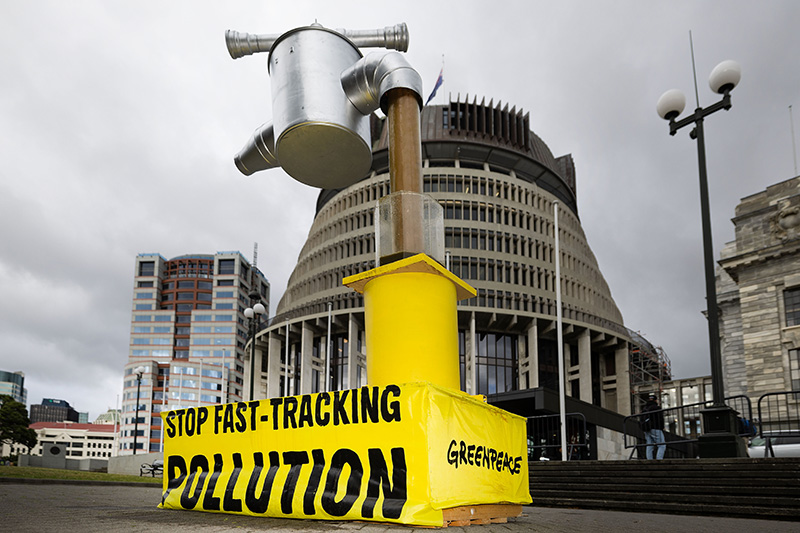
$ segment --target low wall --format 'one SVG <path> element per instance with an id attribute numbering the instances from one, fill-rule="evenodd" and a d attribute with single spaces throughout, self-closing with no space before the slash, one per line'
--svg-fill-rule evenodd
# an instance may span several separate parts
<path id="1" fill-rule="evenodd" d="M 623 434 L 619 432 L 606 428 L 601 427 L 597 427 L 597 460 L 623 460 L 628 459 L 630 452 L 625 450 L 623 440 Z"/>
<path id="2" fill-rule="evenodd" d="M 152 464 L 155 460 L 163 460 L 163 453 L 159 452 L 140 454 L 132 455 L 128 455 L 113 457 L 108 460 L 108 473 L 116 474 L 139 475 L 141 465 L 144 463 Z"/>
<path id="3" fill-rule="evenodd" d="M 18 462 L 19 466 L 24 466 L 86 471 L 105 472 L 108 466 L 109 461 L 106 459 L 88 458 L 80 459 L 74 459 L 61 457 L 57 458 L 27 455 L 20 455 Z"/>

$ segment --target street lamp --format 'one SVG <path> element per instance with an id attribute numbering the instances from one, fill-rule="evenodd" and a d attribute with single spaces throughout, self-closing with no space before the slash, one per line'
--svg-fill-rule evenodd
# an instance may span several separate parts
<path id="1" fill-rule="evenodd" d="M 250 380 L 249 384 L 250 400 L 254 400 L 254 384 L 255 362 L 255 347 L 257 328 L 260 319 L 260 315 L 266 314 L 266 309 L 260 301 L 260 296 L 258 292 L 254 290 L 249 295 L 251 302 L 251 306 L 244 310 L 245 317 L 249 319 L 250 343 L 251 341 L 250 352 Z"/>
<path id="2" fill-rule="evenodd" d="M 143 373 L 147 370 L 144 366 L 140 366 L 136 368 L 132 371 L 136 374 L 137 385 L 136 404 L 135 425 L 134 434 L 133 451 L 133 455 L 135 455 L 137 450 L 138 424 L 140 404 L 140 390 L 142 377 Z"/>
<path id="3" fill-rule="evenodd" d="M 724 403 L 724 384 L 719 333 L 719 322 L 716 289 L 706 164 L 703 123 L 705 117 L 721 109 L 731 109 L 730 93 L 740 81 L 741 69 L 737 61 L 727 60 L 714 67 L 709 78 L 709 86 L 716 93 L 724 95 L 720 101 L 704 109 L 699 105 L 693 114 L 676 121 L 685 106 L 685 97 L 681 91 L 673 89 L 666 92 L 658 99 L 657 112 L 662 118 L 669 121 L 670 135 L 687 125 L 694 125 L 689 136 L 697 141 L 704 254 L 705 275 L 713 400 L 711 408 L 703 410 L 704 434 L 700 439 L 700 457 L 732 457 L 746 455 L 743 441 L 736 436 L 736 413 Z"/>

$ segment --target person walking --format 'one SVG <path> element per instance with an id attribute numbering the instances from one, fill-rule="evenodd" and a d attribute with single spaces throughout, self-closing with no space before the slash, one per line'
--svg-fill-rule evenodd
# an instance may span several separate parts
<path id="1" fill-rule="evenodd" d="M 647 447 L 646 448 L 646 457 L 649 461 L 653 459 L 654 449 L 657 449 L 655 459 L 659 460 L 663 459 L 665 453 L 666 447 L 663 430 L 664 426 L 664 421 L 663 412 L 657 401 L 655 394 L 650 394 L 646 403 L 643 409 L 643 417 L 642 429 L 644 430 Z"/>

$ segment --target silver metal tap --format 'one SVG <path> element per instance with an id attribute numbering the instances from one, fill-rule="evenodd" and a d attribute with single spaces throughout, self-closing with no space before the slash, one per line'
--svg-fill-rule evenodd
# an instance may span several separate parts
<path id="1" fill-rule="evenodd" d="M 350 39 L 358 47 L 374 47 L 407 52 L 409 41 L 408 27 L 404 22 L 393 26 L 388 26 L 382 29 L 370 30 L 354 30 L 338 29 L 332 30 Z M 259 35 L 227 30 L 225 34 L 227 48 L 232 58 L 235 59 L 261 52 L 270 52 L 275 42 L 282 35 Z M 309 27 L 322 27 L 317 22 Z"/>

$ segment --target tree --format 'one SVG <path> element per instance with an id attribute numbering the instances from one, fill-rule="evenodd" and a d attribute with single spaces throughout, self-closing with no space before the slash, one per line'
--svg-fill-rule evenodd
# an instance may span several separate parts
<path id="1" fill-rule="evenodd" d="M 0 398 L 0 444 L 7 444 L 12 445 L 16 443 L 26 446 L 30 450 L 37 445 L 37 438 L 35 430 L 30 428 L 30 421 L 25 405 L 15 400 L 10 396 L 3 395 Z"/>

